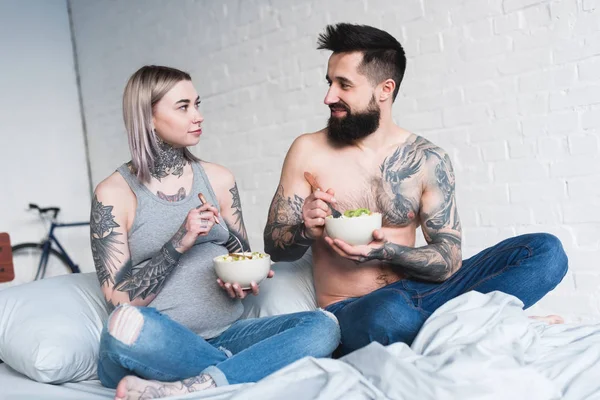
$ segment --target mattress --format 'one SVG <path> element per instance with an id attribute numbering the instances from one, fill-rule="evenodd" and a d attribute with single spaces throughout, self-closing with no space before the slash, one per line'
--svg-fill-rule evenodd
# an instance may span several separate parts
<path id="1" fill-rule="evenodd" d="M 98 380 L 94 380 L 56 385 L 41 383 L 34 381 L 15 371 L 3 362 L 0 366 L 0 400 L 99 400 L 114 399 L 114 390 L 103 387 Z M 245 385 L 234 385 L 218 388 L 196 393 L 192 393 L 182 396 L 169 397 L 169 400 L 187 399 L 206 399 L 215 400 L 230 399 L 235 392 L 250 384 Z"/>
<path id="2" fill-rule="evenodd" d="M 61 385 L 53 385 L 36 382 L 13 370 L 6 363 L 0 364 L 0 399 L 5 400 L 19 399 L 28 400 L 34 399 L 67 400 L 79 400 L 84 399 L 97 400 L 114 399 L 114 390 L 109 389 L 102 387 L 98 381 L 88 381 L 76 383 L 69 383 Z"/>

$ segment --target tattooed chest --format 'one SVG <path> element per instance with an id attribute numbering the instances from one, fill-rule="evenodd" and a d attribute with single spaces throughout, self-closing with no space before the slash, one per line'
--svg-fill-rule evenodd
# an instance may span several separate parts
<path id="1" fill-rule="evenodd" d="M 349 210 L 359 208 L 367 208 L 375 212 L 381 212 L 383 219 L 383 225 L 390 227 L 404 227 L 415 223 L 419 215 L 420 193 L 419 186 L 415 181 L 391 183 L 383 180 L 380 177 L 371 179 L 364 187 L 369 189 L 345 191 L 335 195 L 338 200 L 338 207 L 340 211 Z"/>
<path id="2" fill-rule="evenodd" d="M 406 226 L 412 224 L 417 220 L 419 212 L 419 199 L 420 195 L 415 187 L 411 188 L 402 188 L 401 185 L 395 185 L 384 181 L 375 187 L 375 193 L 377 206 L 382 214 L 384 225 L 393 226 Z"/>
<path id="3" fill-rule="evenodd" d="M 434 156 L 433 145 L 429 142 L 420 137 L 412 136 L 405 145 L 400 146 L 383 161 L 379 168 L 380 177 L 375 178 L 373 184 L 375 188 L 377 203 L 389 224 L 403 226 L 413 223 L 417 218 L 421 201 L 423 182 L 428 158 Z"/>
<path id="4" fill-rule="evenodd" d="M 362 207 L 382 213 L 384 225 L 390 227 L 405 227 L 411 225 L 418 225 L 423 189 L 430 183 L 432 174 L 431 167 L 441 162 L 446 163 L 445 159 L 440 153 L 440 149 L 420 136 L 412 135 L 402 144 L 390 151 L 379 165 L 362 166 L 354 169 L 349 165 L 345 169 L 345 174 L 353 179 L 328 179 L 336 190 L 336 198 L 344 200 L 339 211 Z M 445 169 L 438 166 L 435 171 L 436 184 L 442 191 L 444 195 L 452 193 L 453 179 L 444 173 Z M 357 181 L 363 181 L 363 185 L 357 186 Z"/>

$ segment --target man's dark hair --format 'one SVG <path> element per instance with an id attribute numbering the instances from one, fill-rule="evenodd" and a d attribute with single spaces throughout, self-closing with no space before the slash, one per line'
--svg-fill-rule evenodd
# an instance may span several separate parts
<path id="1" fill-rule="evenodd" d="M 369 26 L 344 23 L 333 25 L 328 25 L 324 33 L 320 34 L 317 43 L 319 49 L 326 49 L 338 53 L 360 51 L 363 55 L 363 60 L 358 70 L 376 85 L 387 79 L 393 79 L 396 85 L 393 95 L 393 101 L 396 97 L 406 68 L 406 59 L 404 49 L 396 39 L 388 33 L 379 29 Z"/>

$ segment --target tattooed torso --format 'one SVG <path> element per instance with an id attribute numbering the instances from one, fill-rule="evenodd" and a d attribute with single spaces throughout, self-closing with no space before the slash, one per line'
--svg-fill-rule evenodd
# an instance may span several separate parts
<path id="1" fill-rule="evenodd" d="M 184 239 L 189 233 L 186 228 L 187 213 L 200 201 L 189 202 L 189 206 L 177 221 L 169 220 L 173 225 L 172 236 L 168 237 L 170 230 L 166 229 L 167 240 L 164 244 L 152 242 L 150 247 L 147 240 L 143 241 L 144 250 L 140 250 L 139 239 L 134 257 L 129 247 L 135 237 L 130 235 L 139 203 L 133 190 L 119 170 L 106 179 L 98 186 L 93 198 L 91 214 L 91 246 L 99 282 L 103 288 L 110 309 L 125 302 L 141 306 L 145 306 L 152 302 L 178 265 L 182 253 L 190 249 L 184 246 Z M 201 162 L 201 167 L 206 175 L 214 192 L 209 197 L 219 202 L 212 205 L 220 207 L 220 216 L 228 228 L 223 233 L 222 226 L 214 229 L 230 237 L 225 243 L 222 236 L 214 235 L 214 241 L 219 245 L 223 244 L 230 252 L 251 251 L 243 219 L 240 197 L 237 185 L 231 172 L 215 164 Z M 152 179 L 144 184 L 150 194 L 163 201 L 174 203 L 188 199 L 194 192 L 194 182 L 201 182 L 204 178 L 199 169 L 195 172 L 191 163 L 186 161 L 180 169 L 173 169 L 170 174 L 156 177 L 152 171 Z M 157 228 L 147 223 L 144 228 L 151 233 Z M 128 163 L 129 173 L 134 174 L 132 164 Z M 170 157 L 167 161 L 173 161 L 177 157 Z M 168 209 L 177 210 L 169 205 Z M 185 202 L 180 207 L 187 207 Z"/>
<path id="2" fill-rule="evenodd" d="M 362 165 L 353 160 L 347 163 L 340 157 L 334 168 L 322 168 L 314 167 L 319 173 L 319 182 L 326 188 L 334 188 L 339 210 L 366 208 L 382 214 L 382 227 L 389 240 L 409 246 L 415 246 L 420 201 L 422 189 L 422 169 L 425 159 L 420 145 L 416 143 L 398 147 L 390 154 L 382 160 L 377 160 L 371 165 Z M 369 261 L 358 266 L 352 261 L 340 257 L 323 241 L 317 241 L 313 247 L 313 255 L 315 263 L 314 276 L 320 304 L 332 303 L 346 297 L 361 296 L 404 277 L 381 261 Z"/>
<path id="3" fill-rule="evenodd" d="M 341 211 L 365 207 L 383 215 L 383 231 L 390 242 L 409 247 L 415 247 L 417 229 L 421 223 L 421 202 L 427 180 L 432 175 L 431 170 L 449 161 L 443 151 L 422 137 L 410 135 L 407 140 L 373 158 L 357 156 L 354 150 L 342 151 L 332 149 L 322 150 L 323 154 L 317 154 L 309 160 L 305 168 L 314 173 L 323 189 L 334 188 L 337 201 L 336 208 Z M 312 242 L 315 284 L 319 305 L 324 306 L 349 297 L 361 296 L 408 276 L 382 260 L 366 260 L 360 264 L 337 255 L 323 239 Z M 273 201 L 270 221 L 275 220 L 275 212 L 283 226 L 285 219 L 296 219 L 304 199 L 299 195 L 294 200 L 281 194 L 284 188 L 280 187 Z M 441 169 L 438 173 L 438 185 L 452 187 L 453 194 L 454 176 Z M 427 220 L 428 225 L 442 224 L 448 218 L 447 213 L 455 209 L 449 206 L 438 215 Z M 299 228 L 297 232 L 289 232 L 285 235 L 278 235 L 274 232 L 273 236 L 283 242 L 275 245 L 284 245 L 291 235 L 302 237 Z M 287 206 L 287 211 L 276 213 L 276 202 Z M 440 229 L 441 225 L 431 227 Z M 447 190 L 441 186 L 441 192 Z"/>
<path id="4" fill-rule="evenodd" d="M 175 251 L 183 234 L 178 231 L 152 259 L 135 273 L 126 241 L 135 214 L 136 200 L 128 186 L 118 198 L 107 200 L 94 195 L 91 213 L 91 247 L 99 282 L 103 286 L 108 285 L 107 302 L 110 310 L 124 302 L 146 301 L 155 297 L 176 265 L 179 254 Z M 193 186 L 193 175 L 191 164 L 181 161 L 181 169 L 176 169 L 171 175 L 165 174 L 158 177 L 152 172 L 152 180 L 146 183 L 147 188 L 159 198 L 169 202 L 182 201 Z M 116 172 L 106 180 L 105 186 L 116 187 L 127 184 Z M 115 206 L 122 216 L 126 215 L 126 219 L 117 222 Z M 128 163 L 131 172 L 133 168 L 132 163 Z M 170 162 L 178 157 L 170 157 Z M 161 167 L 163 171 L 168 170 Z"/>

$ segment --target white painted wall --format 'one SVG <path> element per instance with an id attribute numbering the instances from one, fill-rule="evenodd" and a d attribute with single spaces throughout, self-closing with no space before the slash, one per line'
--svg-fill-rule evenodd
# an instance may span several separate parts
<path id="1" fill-rule="evenodd" d="M 321 103 L 326 91 L 324 76 L 328 53 L 315 50 L 316 37 L 328 23 L 344 21 L 370 24 L 387 30 L 404 44 L 409 58 L 408 69 L 394 112 L 397 123 L 439 144 L 451 154 L 457 174 L 459 207 L 464 227 L 464 254 L 470 255 L 511 235 L 536 231 L 551 232 L 561 238 L 570 258 L 570 272 L 557 290 L 545 298 L 534 311 L 560 313 L 573 320 L 600 318 L 600 159 L 599 155 L 600 111 L 600 2 L 596 0 L 330 0 L 299 1 L 237 0 L 192 2 L 132 0 L 125 2 L 82 0 L 72 2 L 77 46 L 91 153 L 92 177 L 95 185 L 129 157 L 120 109 L 122 89 L 129 75 L 143 64 L 154 63 L 174 66 L 191 72 L 204 101 L 205 135 L 196 151 L 206 160 L 223 163 L 237 175 L 252 245 L 260 249 L 268 205 L 276 187 L 283 158 L 293 139 L 302 133 L 322 128 L 329 110 Z"/>
<path id="2" fill-rule="evenodd" d="M 2 173 L 2 188 L 0 194 L 0 231 L 9 233 L 13 244 L 30 241 L 39 241 L 46 231 L 36 214 L 25 212 L 27 204 L 31 202 L 44 206 L 58 206 L 63 209 L 61 219 L 65 222 L 75 220 L 89 220 L 90 199 L 84 139 L 80 114 L 68 13 L 66 0 L 24 0 L 20 1 L 0 1 L 0 166 Z M 85 270 L 90 271 L 94 269 L 89 247 L 89 227 L 64 229 L 56 232 L 70 255 Z"/>

